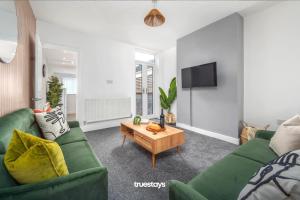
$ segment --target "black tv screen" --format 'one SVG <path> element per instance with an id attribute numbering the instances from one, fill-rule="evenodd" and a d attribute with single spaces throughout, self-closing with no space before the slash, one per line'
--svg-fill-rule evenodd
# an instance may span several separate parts
<path id="1" fill-rule="evenodd" d="M 191 88 L 192 84 L 191 79 L 192 81 L 191 72 L 191 68 L 185 68 L 183 69 L 182 70 L 182 88 Z"/>
<path id="2" fill-rule="evenodd" d="M 200 87 L 213 86 L 217 86 L 217 75 L 216 62 L 212 62 L 214 63 L 209 63 L 197 66 L 182 69 L 182 87 L 185 88 Z"/>

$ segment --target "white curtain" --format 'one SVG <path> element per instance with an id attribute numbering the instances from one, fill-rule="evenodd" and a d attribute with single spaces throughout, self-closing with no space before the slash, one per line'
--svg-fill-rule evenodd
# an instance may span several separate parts
<path id="1" fill-rule="evenodd" d="M 69 94 L 77 94 L 77 82 L 76 78 L 72 77 L 63 77 L 63 80 L 62 81 L 64 86 L 62 87 L 66 88 L 66 93 Z"/>

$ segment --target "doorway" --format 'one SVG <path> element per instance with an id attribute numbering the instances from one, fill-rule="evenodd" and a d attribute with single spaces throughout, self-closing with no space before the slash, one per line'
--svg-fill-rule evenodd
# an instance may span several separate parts
<path id="1" fill-rule="evenodd" d="M 42 49 L 45 57 L 45 62 L 47 66 L 47 80 L 52 76 L 56 76 L 60 81 L 63 85 L 63 91 L 61 101 L 62 109 L 68 121 L 77 120 L 77 111 L 78 91 L 77 87 L 78 83 L 78 77 L 77 73 L 78 67 L 78 58 L 79 54 L 77 51 L 73 50 L 64 47 L 48 45 Z"/>
<path id="2" fill-rule="evenodd" d="M 154 55 L 144 53 L 136 52 L 135 58 L 136 62 L 135 68 L 136 100 L 136 115 L 139 115 L 147 118 L 148 117 L 153 117 L 154 113 L 154 89 L 153 91 L 154 85 Z"/>

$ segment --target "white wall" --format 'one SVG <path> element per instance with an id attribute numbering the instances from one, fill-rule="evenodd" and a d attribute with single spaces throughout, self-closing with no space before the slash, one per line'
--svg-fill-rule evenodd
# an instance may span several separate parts
<path id="1" fill-rule="evenodd" d="M 172 47 L 172 48 L 166 50 L 159 53 L 159 82 L 158 86 L 162 87 L 165 91 L 168 91 L 171 80 L 175 77 L 176 77 L 176 47 Z M 177 104 L 176 100 L 175 100 L 171 108 L 171 112 L 177 115 Z M 157 113 L 158 112 L 159 113 L 160 106 L 159 105 Z M 157 104 L 160 105 L 159 103 Z"/>
<path id="2" fill-rule="evenodd" d="M 77 106 L 78 120 L 82 123 L 84 120 L 84 102 L 85 98 L 99 98 L 122 97 L 132 97 L 132 114 L 135 110 L 134 92 L 135 84 L 135 70 L 134 53 L 135 49 L 133 46 L 123 43 L 77 32 L 45 22 L 39 21 L 37 23 L 41 39 L 44 44 L 48 44 L 64 46 L 79 52 L 78 81 L 78 108 Z M 90 130 L 119 125 L 119 120 L 93 124 L 87 126 L 83 126 L 83 130 Z M 113 84 L 107 84 L 107 80 L 112 80 Z"/>
<path id="3" fill-rule="evenodd" d="M 300 112 L 300 94 L 299 90 L 300 82 L 300 63 L 299 59 L 300 53 L 300 2 L 292 1 L 277 4 L 262 11 L 244 17 L 244 61 L 245 65 L 244 78 L 245 82 L 244 99 L 244 119 L 248 122 L 260 125 L 271 124 L 274 130 L 277 126 L 277 120 L 284 120 Z"/>
<path id="4" fill-rule="evenodd" d="M 67 94 L 67 114 L 76 114 L 76 101 L 77 95 L 75 94 Z"/>

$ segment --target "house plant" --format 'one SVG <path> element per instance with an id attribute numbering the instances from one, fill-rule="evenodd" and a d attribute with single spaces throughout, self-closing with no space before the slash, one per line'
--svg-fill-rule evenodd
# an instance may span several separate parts
<path id="1" fill-rule="evenodd" d="M 62 96 L 63 88 L 63 84 L 59 81 L 58 77 L 54 76 L 52 76 L 49 78 L 48 85 L 47 100 L 50 104 L 51 107 L 54 108 L 60 104 Z"/>
<path id="2" fill-rule="evenodd" d="M 176 118 L 174 114 L 171 112 L 171 108 L 172 104 L 176 98 L 177 96 L 177 90 L 176 81 L 176 77 L 175 77 L 171 80 L 170 85 L 168 91 L 168 96 L 166 93 L 161 87 L 159 87 L 160 95 L 160 103 L 162 108 L 166 110 L 167 110 L 167 114 L 165 115 L 165 119 L 166 123 L 173 124 L 176 122 Z"/>

